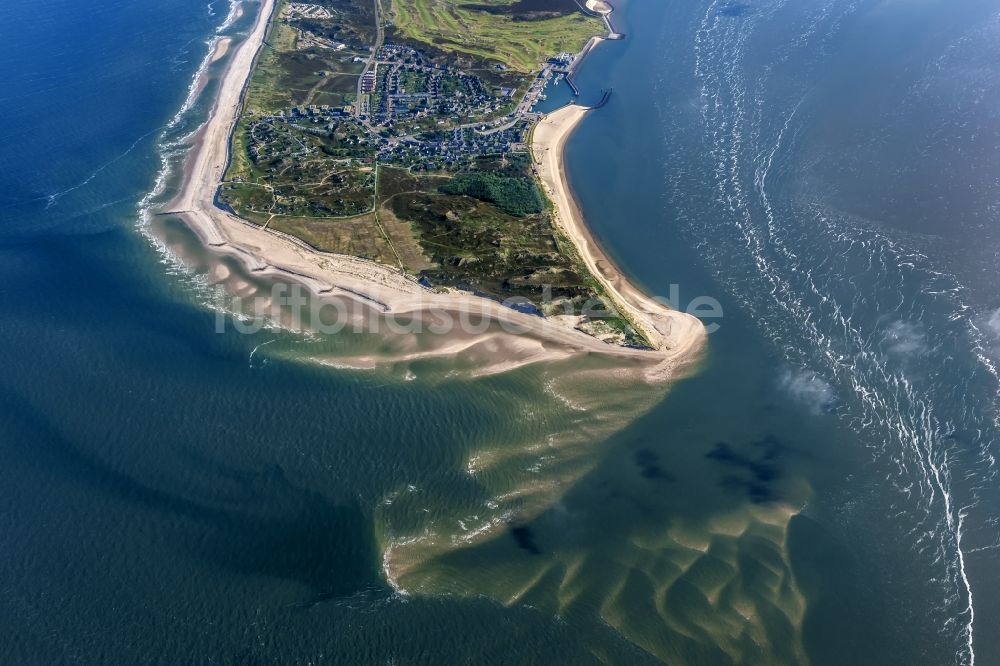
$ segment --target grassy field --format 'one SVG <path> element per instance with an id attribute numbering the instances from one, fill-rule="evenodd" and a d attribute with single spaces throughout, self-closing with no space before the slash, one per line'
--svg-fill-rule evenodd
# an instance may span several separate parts
<path id="1" fill-rule="evenodd" d="M 263 119 L 245 116 L 239 123 L 233 137 L 233 157 L 226 175 L 226 182 L 220 191 L 221 198 L 242 215 L 252 218 L 266 216 L 313 217 L 340 217 L 358 215 L 369 211 L 373 205 L 375 177 L 371 163 L 374 152 L 365 146 L 354 143 L 363 134 L 353 123 L 342 123 L 335 131 L 311 130 L 316 125 L 303 121 L 301 125 L 278 119 Z"/>
<path id="2" fill-rule="evenodd" d="M 277 218 L 269 224 L 270 228 L 296 236 L 318 249 L 371 259 L 391 266 L 397 264 L 393 250 L 379 229 L 373 214 L 369 214 L 353 218 L 339 219 Z"/>
<path id="3" fill-rule="evenodd" d="M 517 216 L 502 211 L 495 204 L 465 195 L 446 193 L 447 185 L 454 180 L 454 176 L 439 174 L 413 174 L 401 169 L 382 167 L 379 180 L 378 211 L 380 220 L 411 228 L 417 240 L 416 252 L 411 252 L 410 257 L 423 256 L 423 266 L 405 265 L 407 269 L 428 278 L 431 282 L 484 293 L 501 300 L 515 296 L 528 299 L 541 307 L 546 290 L 558 301 L 566 301 L 578 308 L 586 299 L 597 296 L 586 278 L 560 250 L 547 211 Z M 507 167 L 510 176 L 523 176 L 523 165 L 516 163 Z M 490 169 L 489 174 L 504 173 L 499 169 Z"/>
<path id="4" fill-rule="evenodd" d="M 562 51 L 576 52 L 583 47 L 589 38 L 604 33 L 604 26 L 600 20 L 576 11 L 531 12 L 520 14 L 513 11 L 520 3 L 492 0 L 489 5 L 476 5 L 460 0 L 391 0 L 392 22 L 400 34 L 410 39 L 428 44 L 443 50 L 467 54 L 502 63 L 519 72 L 532 74 L 548 58 Z"/>

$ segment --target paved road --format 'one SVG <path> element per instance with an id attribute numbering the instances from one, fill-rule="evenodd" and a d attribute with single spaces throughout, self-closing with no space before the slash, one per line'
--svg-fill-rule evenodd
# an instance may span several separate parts
<path id="1" fill-rule="evenodd" d="M 364 68 L 359 76 L 356 91 L 357 95 L 354 112 L 355 117 L 361 116 L 362 84 L 365 75 L 375 62 L 378 53 L 384 41 L 384 32 L 380 8 L 380 0 L 373 0 L 374 6 L 376 31 L 376 42 L 365 64 Z"/>

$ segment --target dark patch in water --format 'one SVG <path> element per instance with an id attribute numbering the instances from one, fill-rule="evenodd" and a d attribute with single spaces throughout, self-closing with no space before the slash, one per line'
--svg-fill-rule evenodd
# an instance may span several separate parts
<path id="1" fill-rule="evenodd" d="M 767 485 L 753 481 L 745 479 L 735 475 L 725 475 L 720 480 L 719 485 L 726 490 L 737 493 L 745 493 L 751 502 L 757 504 L 773 501 L 778 497 Z"/>
<path id="2" fill-rule="evenodd" d="M 773 501 L 779 498 L 777 494 L 773 493 L 767 486 L 751 482 L 746 485 L 746 490 L 751 502 L 759 504 Z"/>
<path id="3" fill-rule="evenodd" d="M 768 434 L 763 438 L 752 443 L 754 447 L 762 450 L 762 459 L 770 461 L 776 459 L 779 455 L 785 451 L 787 447 L 783 444 L 773 435 Z"/>
<path id="4" fill-rule="evenodd" d="M 540 554 L 541 552 L 537 546 L 534 539 L 534 535 L 530 528 L 526 526 L 511 527 L 510 532 L 519 548 L 523 549 L 533 554 Z"/>
<path id="5" fill-rule="evenodd" d="M 766 482 L 774 480 L 779 476 L 778 471 L 772 467 L 767 466 L 754 463 L 749 468 L 752 472 L 758 481 Z"/>
<path id="6" fill-rule="evenodd" d="M 711 451 L 704 455 L 707 458 L 729 464 L 736 464 L 741 459 L 739 455 L 734 452 L 729 444 L 724 442 L 717 442 Z"/>
<path id="7" fill-rule="evenodd" d="M 677 478 L 665 470 L 659 465 L 659 455 L 648 449 L 639 449 L 634 454 L 634 459 L 635 463 L 640 469 L 640 475 L 647 479 L 658 480 L 668 482 L 675 482 Z"/>
<path id="8" fill-rule="evenodd" d="M 750 478 L 741 475 L 731 474 L 724 476 L 720 483 L 725 489 L 745 491 L 751 500 L 758 503 L 773 500 L 775 495 L 769 488 L 767 484 L 777 479 L 780 475 L 779 470 L 768 462 L 773 460 L 783 447 L 777 439 L 770 435 L 752 444 L 756 449 L 762 449 L 762 457 L 758 460 L 738 452 L 725 442 L 717 442 L 705 457 L 731 468 L 742 470 L 749 474 Z"/>
<path id="9" fill-rule="evenodd" d="M 657 463 L 659 460 L 659 455 L 649 449 L 639 449 L 634 454 L 635 463 L 641 467 Z"/>

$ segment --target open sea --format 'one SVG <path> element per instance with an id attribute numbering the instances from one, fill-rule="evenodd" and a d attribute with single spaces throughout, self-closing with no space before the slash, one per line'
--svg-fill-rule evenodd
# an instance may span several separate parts
<path id="1" fill-rule="evenodd" d="M 1000 9 L 990 0 L 879 0 L 624 0 L 612 18 L 627 40 L 598 45 L 575 77 L 585 103 L 614 88 L 609 104 L 587 116 L 567 146 L 567 170 L 589 222 L 613 258 L 651 292 L 687 307 L 712 297 L 724 308 L 697 372 L 667 389 L 617 382 L 606 360 L 552 362 L 477 378 L 461 358 L 387 363 L 370 370 L 349 369 L 338 358 L 392 353 L 376 335 L 297 333 L 277 322 L 242 335 L 230 288 L 264 288 L 240 267 L 211 257 L 177 222 L 153 214 L 174 190 L 188 137 L 203 123 L 224 61 L 208 62 L 212 40 L 246 34 L 258 5 L 184 0 L 149 2 L 46 0 L 0 6 L 0 418 L 0 663 L 442 664 L 447 663 L 1000 665 L 1000 374 Z M 566 98 L 562 83 L 549 90 L 550 106 Z"/>

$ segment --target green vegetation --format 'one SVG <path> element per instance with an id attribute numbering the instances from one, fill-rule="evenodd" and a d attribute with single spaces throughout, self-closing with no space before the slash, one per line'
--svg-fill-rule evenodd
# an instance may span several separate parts
<path id="1" fill-rule="evenodd" d="M 373 213 L 351 218 L 330 218 L 326 219 L 306 218 L 274 218 L 267 227 L 299 238 L 317 249 L 366 258 L 388 265 L 397 265 L 391 244 L 379 230 Z"/>
<path id="2" fill-rule="evenodd" d="M 247 219 L 265 221 L 276 216 L 303 217 L 337 217 L 357 215 L 371 210 L 374 200 L 375 175 L 371 162 L 374 153 L 362 131 L 353 122 L 344 122 L 330 129 L 314 130 L 307 121 L 295 122 L 281 118 L 244 117 L 239 124 L 234 139 L 235 153 L 219 196 Z"/>
<path id="3" fill-rule="evenodd" d="M 299 219 L 356 216 L 370 212 L 374 204 L 375 175 L 373 165 L 375 150 L 365 129 L 348 118 L 336 123 L 322 113 L 292 114 L 292 108 L 340 107 L 354 98 L 357 78 L 363 66 L 353 60 L 367 53 L 367 41 L 374 38 L 374 7 L 364 0 L 320 0 L 312 4 L 321 18 L 304 16 L 291 10 L 288 3 L 282 3 L 251 77 L 244 112 L 233 135 L 233 153 L 219 197 L 245 219 L 278 228 L 280 218 Z"/>
<path id="4" fill-rule="evenodd" d="M 596 296 L 586 277 L 568 257 L 560 251 L 548 211 L 542 210 L 521 216 L 512 215 L 492 203 L 460 194 L 451 194 L 443 191 L 452 180 L 441 174 L 414 174 L 405 170 L 382 167 L 380 171 L 378 215 L 382 221 L 407 221 L 416 234 L 418 244 L 426 258 L 427 266 L 417 272 L 435 284 L 443 284 L 490 295 L 500 300 L 515 297 L 524 298 L 540 306 L 547 302 L 552 310 L 578 312 L 587 300 Z M 522 176 L 505 176 L 506 181 L 529 180 Z"/>
<path id="5" fill-rule="evenodd" d="M 330 12 L 330 19 L 317 19 L 290 15 L 287 3 L 282 3 L 277 19 L 273 23 L 251 78 L 246 102 L 248 111 L 259 114 L 301 105 L 317 104 L 338 105 L 352 102 L 356 93 L 355 85 L 363 64 L 354 62 L 354 58 L 368 55 L 368 47 L 374 39 L 374 11 L 372 3 L 364 0 L 319 0 L 313 4 Z"/>
<path id="6" fill-rule="evenodd" d="M 576 50 L 601 27 L 580 12 L 574 0 L 522 0 L 473 5 L 454 0 L 392 0 L 400 34 L 414 38 L 380 48 L 368 106 L 353 109 L 359 76 L 376 40 L 374 4 L 367 0 L 323 0 L 305 5 L 283 2 L 251 78 L 244 110 L 233 136 L 233 154 L 218 198 L 246 220 L 300 239 L 320 250 L 367 258 L 394 267 L 438 285 L 464 289 L 500 300 L 525 299 L 547 314 L 589 314 L 580 328 L 609 341 L 633 345 L 638 338 L 625 320 L 609 318 L 600 286 L 552 222 L 552 213 L 537 184 L 524 143 L 527 119 L 484 133 L 472 126 L 512 112 L 539 62 L 563 50 Z M 495 67 L 501 61 L 513 69 Z"/>
<path id="7" fill-rule="evenodd" d="M 425 72 L 408 70 L 403 70 L 399 75 L 399 84 L 400 92 L 405 93 L 422 93 L 428 90 L 429 75 Z"/>
<path id="8" fill-rule="evenodd" d="M 498 0 L 485 4 L 468 3 L 463 0 L 391 0 L 393 25 L 401 36 L 445 51 L 474 56 L 503 64 L 518 72 L 529 74 L 537 70 L 546 59 L 562 51 L 578 52 L 591 37 L 602 33 L 603 27 L 599 19 L 583 14 L 571 0 L 537 0 L 517 2 Z"/>
<path id="9" fill-rule="evenodd" d="M 521 217 L 542 212 L 544 206 L 541 194 L 534 180 L 527 177 L 511 177 L 489 172 L 472 172 L 460 174 L 439 189 L 443 193 L 469 196 L 487 202 L 495 204 L 502 211 L 510 215 Z"/>

